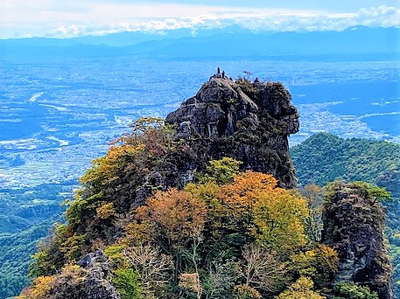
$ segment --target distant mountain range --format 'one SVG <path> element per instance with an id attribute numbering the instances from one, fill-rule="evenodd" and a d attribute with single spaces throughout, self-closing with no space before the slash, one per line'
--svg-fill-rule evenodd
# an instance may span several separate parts
<path id="1" fill-rule="evenodd" d="M 163 33 L 131 32 L 125 32 L 99 36 L 88 36 L 65 39 L 43 38 L 7 39 L 0 40 L 0 58 L 12 57 L 87 56 L 110 56 L 133 55 L 146 58 L 189 59 L 254 57 L 306 57 L 315 56 L 337 58 L 373 56 L 380 59 L 391 59 L 400 57 L 400 28 L 393 28 L 352 27 L 344 31 L 287 32 L 254 32 L 238 27 L 231 27 L 221 30 L 210 29 L 194 32 L 186 29 L 174 30 Z"/>

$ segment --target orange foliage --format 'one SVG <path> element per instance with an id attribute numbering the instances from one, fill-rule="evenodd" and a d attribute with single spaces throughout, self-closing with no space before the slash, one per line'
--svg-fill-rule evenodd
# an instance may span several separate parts
<path id="1" fill-rule="evenodd" d="M 149 232 L 153 238 L 161 237 L 167 239 L 172 246 L 174 244 L 179 246 L 179 243 L 188 239 L 197 238 L 201 233 L 203 229 L 207 212 L 206 205 L 201 201 L 195 198 L 191 193 L 184 191 L 179 191 L 175 188 L 164 192 L 157 192 L 148 202 L 146 206 L 139 207 L 136 211 L 135 217 L 139 226 L 144 226 L 148 228 Z M 137 225 L 136 229 L 140 229 Z"/>
<path id="2" fill-rule="evenodd" d="M 227 216 L 239 217 L 245 215 L 242 213 L 251 213 L 253 205 L 254 205 L 260 192 L 272 192 L 277 185 L 277 180 L 272 175 L 249 171 L 239 175 L 234 178 L 234 183 L 222 186 L 218 195 L 218 199 L 224 208 L 221 212 L 229 213 Z"/>
<path id="3" fill-rule="evenodd" d="M 32 285 L 29 289 L 25 289 L 18 298 L 19 299 L 42 299 L 49 298 L 49 295 L 53 287 L 55 281 L 55 277 L 53 276 L 41 276 L 37 278 L 36 278 Z"/>
<path id="4" fill-rule="evenodd" d="M 106 203 L 96 209 L 97 215 L 100 219 L 107 219 L 116 215 L 116 212 L 114 208 L 113 207 L 113 203 Z"/>

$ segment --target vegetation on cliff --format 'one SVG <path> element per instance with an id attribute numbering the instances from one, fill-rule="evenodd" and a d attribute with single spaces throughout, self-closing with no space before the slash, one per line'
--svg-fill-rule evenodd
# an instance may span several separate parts
<path id="1" fill-rule="evenodd" d="M 109 273 L 103 275 L 104 280 L 111 282 L 121 298 L 253 298 L 270 297 L 282 293 L 280 298 L 292 298 L 290 294 L 314 294 L 320 296 L 316 290 L 328 286 L 337 269 L 337 253 L 328 246 L 311 242 L 306 232 L 304 219 L 310 216 L 307 200 L 294 191 L 288 191 L 277 186 L 277 180 L 270 175 L 250 171 L 239 172 L 238 167 L 240 163 L 230 158 L 225 158 L 219 161 L 212 161 L 204 174 L 199 176 L 197 183 L 190 183 L 182 190 L 172 188 L 165 191 L 158 191 L 141 206 L 134 209 L 125 221 L 120 238 L 111 244 L 93 245 L 92 249 L 102 249 L 108 258 Z M 79 293 L 88 280 L 86 264 L 79 262 L 83 267 L 61 265 L 75 262 L 78 258 L 71 254 L 70 244 L 74 243 L 75 237 L 71 236 L 58 245 L 57 251 L 46 251 L 49 247 L 38 253 L 33 273 L 40 273 L 32 288 L 24 292 L 21 298 L 57 298 L 56 294 L 62 294 L 66 284 L 71 286 L 69 290 Z M 60 265 L 59 269 L 49 268 L 49 260 L 55 265 Z M 115 211 L 106 217 L 120 217 Z M 69 251 L 68 257 L 59 253 Z M 66 230 L 71 229 L 71 224 L 67 224 Z M 43 254 L 49 259 L 40 259 Z"/>
<path id="2" fill-rule="evenodd" d="M 323 298 L 325 293 L 332 292 L 333 280 L 337 274 L 339 263 L 337 251 L 317 241 L 314 232 L 322 230 L 317 221 L 311 221 L 319 208 L 318 197 L 311 190 L 303 196 L 296 192 L 279 188 L 276 179 L 271 175 L 250 171 L 240 172 L 240 162 L 230 158 L 211 161 L 204 171 L 197 173 L 196 178 L 182 189 L 170 188 L 158 190 L 154 188 L 151 196 L 141 205 L 133 206 L 128 214 L 121 208 L 117 196 L 105 202 L 104 191 L 117 180 L 115 175 L 121 176 L 129 164 L 140 163 L 152 156 L 149 146 L 154 146 L 154 136 L 158 136 L 158 145 L 164 149 L 163 142 L 176 149 L 175 142 L 168 138 L 171 130 L 156 120 L 157 125 L 147 119 L 143 128 L 144 119 L 140 121 L 141 133 L 127 136 L 111 147 L 106 156 L 94 162 L 94 167 L 82 178 L 83 186 L 77 193 L 78 199 L 70 205 L 67 211 L 68 224 L 56 226 L 52 236 L 35 256 L 36 261 L 30 272 L 36 278 L 32 287 L 22 294 L 20 298 L 58 298 L 67 292 L 75 292 L 76 296 L 89 296 L 88 290 L 95 290 L 107 298 L 269 298 L 275 296 L 279 298 Z M 92 273 L 100 273 L 95 279 Z M 111 231 L 119 234 L 104 234 Z M 98 236 L 94 240 L 87 236 Z"/>
<path id="3" fill-rule="evenodd" d="M 344 258 L 339 244 L 328 239 L 336 232 L 335 228 L 346 226 L 333 211 L 344 209 L 341 201 L 333 200 L 340 190 L 357 189 L 365 219 L 380 216 L 378 226 L 366 224 L 365 231 L 375 236 L 376 248 L 384 248 L 381 229 L 384 217 L 379 198 L 388 195 L 384 190 L 365 183 L 355 183 L 336 189 L 328 188 L 325 192 L 315 185 L 299 190 L 294 189 L 294 170 L 289 158 L 287 136 L 298 129 L 298 116 L 296 110 L 290 103 L 290 95 L 281 84 L 241 81 L 235 82 L 218 74 L 204 85 L 196 96 L 184 102 L 180 108 L 165 119 L 145 118 L 134 123 L 132 132 L 116 140 L 105 156 L 94 161 L 93 166 L 81 179 L 81 186 L 66 212 L 67 223 L 56 225 L 50 237 L 42 243 L 31 267 L 32 285 L 21 294 L 22 299 L 61 298 L 243 298 L 323 298 L 334 296 L 346 298 L 347 294 L 362 294 L 358 298 L 391 298 L 381 296 L 383 286 L 377 289 L 376 284 L 352 277 L 339 284 Z M 391 274 L 384 262 L 374 266 L 376 271 Z M 361 260 L 371 251 L 367 250 L 360 255 Z M 348 198 L 354 199 L 355 193 L 347 192 Z"/>

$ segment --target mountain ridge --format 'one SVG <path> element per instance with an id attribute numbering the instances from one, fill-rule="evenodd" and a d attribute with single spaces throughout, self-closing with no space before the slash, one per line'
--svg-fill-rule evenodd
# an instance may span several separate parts
<path id="1" fill-rule="evenodd" d="M 377 27 L 358 27 L 340 31 L 290 32 L 254 32 L 243 30 L 236 32 L 214 31 L 193 36 L 188 32 L 169 33 L 165 35 L 157 35 L 137 33 L 118 33 L 105 36 L 72 38 L 68 39 L 46 38 L 4 39 L 0 41 L 0 54 L 4 57 L 24 56 L 29 54 L 55 56 L 63 55 L 98 56 L 133 55 L 146 58 L 161 58 L 165 57 L 174 58 L 238 57 L 250 56 L 257 57 L 289 56 L 342 55 L 346 56 L 367 55 L 378 55 L 390 57 L 398 57 L 399 51 L 397 46 L 400 29 L 396 27 L 383 28 Z"/>

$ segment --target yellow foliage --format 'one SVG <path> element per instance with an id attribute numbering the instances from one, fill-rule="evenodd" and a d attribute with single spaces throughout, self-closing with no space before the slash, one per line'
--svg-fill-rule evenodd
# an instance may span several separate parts
<path id="1" fill-rule="evenodd" d="M 116 145 L 111 147 L 105 156 L 97 159 L 93 161 L 93 167 L 89 170 L 86 173 L 81 179 L 81 183 L 85 184 L 90 183 L 96 183 L 105 184 L 113 181 L 118 178 L 117 174 L 117 170 L 125 163 L 127 158 L 132 158 L 138 153 L 144 150 L 144 145 L 141 144 L 137 145 L 129 145 L 126 144 L 122 145 Z"/>
<path id="2" fill-rule="evenodd" d="M 113 203 L 107 203 L 102 205 L 96 209 L 97 216 L 101 219 L 107 219 L 112 217 L 116 215 L 116 212 L 113 206 Z"/>
<path id="3" fill-rule="evenodd" d="M 238 285 L 234 287 L 235 297 L 235 298 L 240 299 L 261 299 L 262 297 L 260 293 L 255 289 L 249 286 L 244 284 L 245 285 Z"/>
<path id="4" fill-rule="evenodd" d="M 247 221 L 245 219 L 252 219 L 252 224 L 249 223 L 247 228 L 255 238 L 263 244 L 281 252 L 293 250 L 302 246 L 306 243 L 307 239 L 306 235 L 304 231 L 303 218 L 307 216 L 309 211 L 306 200 L 284 189 L 277 187 L 277 180 L 271 175 L 250 171 L 236 176 L 233 183 L 228 185 L 222 186 L 218 195 L 218 199 L 222 205 L 219 208 L 219 215 L 227 217 L 241 219 L 239 222 Z"/>
<path id="5" fill-rule="evenodd" d="M 226 232 L 238 231 L 258 240 L 260 244 L 282 252 L 293 250 L 303 246 L 308 241 L 304 231 L 303 220 L 308 214 L 307 202 L 299 196 L 277 186 L 277 180 L 271 175 L 249 171 L 236 176 L 233 183 L 219 186 L 214 182 L 208 182 L 204 184 L 189 184 L 183 192 L 174 189 L 164 192 L 158 192 L 149 200 L 146 206 L 140 207 L 135 211 L 135 221 L 129 225 L 127 232 L 128 238 L 145 242 L 157 237 L 166 238 L 172 242 L 187 240 L 201 234 L 207 217 L 208 230 L 217 238 Z"/>
<path id="6" fill-rule="evenodd" d="M 254 206 L 254 221 L 257 227 L 255 235 L 258 240 L 268 246 L 281 252 L 288 252 L 304 246 L 307 240 L 304 228 L 303 220 L 308 214 L 307 202 L 299 196 L 293 195 L 286 190 L 277 188 L 272 191 L 260 193 Z"/>
<path id="7" fill-rule="evenodd" d="M 50 292 L 53 286 L 54 280 L 55 282 L 55 277 L 53 276 L 43 276 L 36 278 L 31 289 L 29 294 L 26 298 L 33 299 L 41 299 L 48 298 Z"/>
<path id="8" fill-rule="evenodd" d="M 136 220 L 128 224 L 125 230 L 125 237 L 120 241 L 122 245 L 129 246 L 133 246 L 148 243 L 152 241 L 156 236 L 152 235 L 151 232 L 153 228 L 150 222 L 148 220 L 136 218 Z"/>
<path id="9" fill-rule="evenodd" d="M 109 259 L 112 265 L 116 268 L 126 268 L 128 267 L 128 263 L 127 258 L 124 256 L 123 251 L 128 247 L 124 244 L 120 244 L 116 243 L 107 247 L 104 249 L 104 253 Z"/>
<path id="10" fill-rule="evenodd" d="M 338 267 L 339 260 L 337 252 L 332 248 L 323 244 L 322 244 L 316 249 L 319 251 L 317 251 L 319 259 L 319 263 L 325 266 L 326 267 L 325 271 L 331 271 L 336 272 Z"/>
<path id="11" fill-rule="evenodd" d="M 300 277 L 296 282 L 292 284 L 289 288 L 278 296 L 275 298 L 280 299 L 323 299 L 327 297 L 322 296 L 318 293 L 313 291 L 312 289 L 314 285 L 313 281 L 310 279 L 306 277 Z"/>
<path id="12" fill-rule="evenodd" d="M 78 265 L 74 265 L 68 264 L 63 268 L 61 273 L 59 274 L 59 278 L 69 280 L 77 284 L 78 284 L 86 279 L 85 277 L 87 270 L 85 270 L 79 266 Z"/>
<path id="13" fill-rule="evenodd" d="M 220 186 L 219 186 L 214 182 L 208 182 L 204 184 L 195 184 L 191 183 L 187 185 L 186 184 L 185 191 L 189 192 L 196 198 L 203 201 L 209 205 L 212 206 L 217 206 L 218 204 L 217 195 L 220 190 Z"/>
<path id="14" fill-rule="evenodd" d="M 311 250 L 304 252 L 298 253 L 291 256 L 291 261 L 292 267 L 298 274 L 310 277 L 320 286 L 330 282 L 333 278 L 337 272 L 339 259 L 336 251 L 328 246 L 322 244 Z"/>

